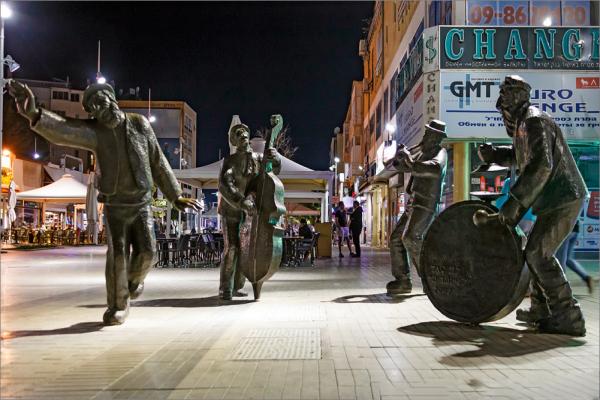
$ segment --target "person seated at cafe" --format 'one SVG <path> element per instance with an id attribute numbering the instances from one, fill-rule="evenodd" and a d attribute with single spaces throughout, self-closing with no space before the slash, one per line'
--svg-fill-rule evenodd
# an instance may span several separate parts
<path id="1" fill-rule="evenodd" d="M 305 239 L 312 239 L 313 237 L 313 232 L 310 227 L 307 223 L 307 220 L 304 218 L 300 219 L 299 236 L 301 236 Z"/>

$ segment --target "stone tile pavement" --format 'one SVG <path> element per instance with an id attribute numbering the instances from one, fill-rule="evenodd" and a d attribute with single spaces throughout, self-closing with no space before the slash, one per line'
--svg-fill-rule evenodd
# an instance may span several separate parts
<path id="1" fill-rule="evenodd" d="M 385 284 L 389 279 L 389 259 L 386 252 L 366 250 L 362 259 L 317 260 L 315 268 L 306 267 L 281 270 L 264 285 L 261 302 L 241 300 L 221 305 L 216 296 L 219 272 L 215 269 L 156 269 L 150 272 L 143 297 L 135 302 L 125 326 L 104 327 L 100 323 L 105 301 L 103 282 L 104 247 L 81 247 L 28 252 L 10 251 L 1 258 L 2 325 L 0 399 L 386 399 L 599 399 L 599 325 L 598 291 L 591 297 L 576 276 L 570 276 L 586 317 L 588 333 L 584 338 L 538 334 L 516 323 L 514 313 L 501 320 L 479 326 L 468 326 L 451 321 L 438 312 L 418 288 L 411 295 L 391 300 L 384 295 Z"/>

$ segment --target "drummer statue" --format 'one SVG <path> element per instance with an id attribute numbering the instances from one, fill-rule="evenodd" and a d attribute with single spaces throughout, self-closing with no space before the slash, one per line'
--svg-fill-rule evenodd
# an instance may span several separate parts
<path id="1" fill-rule="evenodd" d="M 507 76 L 500 86 L 500 95 L 496 105 L 503 117 L 507 133 L 512 138 L 513 146 L 493 146 L 485 143 L 479 147 L 479 156 L 483 162 L 507 166 L 515 164 L 520 173 L 510 191 L 508 200 L 502 205 L 497 218 L 501 223 L 512 227 L 516 226 L 530 207 L 537 218 L 528 238 L 525 250 L 525 259 L 532 273 L 531 309 L 517 311 L 517 319 L 537 325 L 541 332 L 584 336 L 586 331 L 584 318 L 559 262 L 554 255 L 557 249 L 573 228 L 587 194 L 586 186 L 560 129 L 549 115 L 530 105 L 530 86 L 520 76 Z M 490 222 L 484 218 L 481 223 Z"/>
<path id="2" fill-rule="evenodd" d="M 251 180 L 259 174 L 263 155 L 254 152 L 250 146 L 250 130 L 246 124 L 236 124 L 229 131 L 229 143 L 236 148 L 236 152 L 230 155 L 224 159 L 219 178 L 219 197 L 218 212 L 222 219 L 222 223 L 224 239 L 224 254 L 220 269 L 220 280 L 219 297 L 223 300 L 230 300 L 234 297 L 244 297 L 248 295 L 241 290 L 245 282 L 245 278 L 239 265 L 240 249 L 240 227 L 244 214 L 251 215 L 256 214 L 256 205 L 250 197 L 246 197 L 246 191 Z M 271 148 L 266 151 L 268 160 L 272 161 L 274 174 L 280 173 L 281 161 L 275 149 Z"/>
<path id="3" fill-rule="evenodd" d="M 31 89 L 13 79 L 9 83 L 9 92 L 15 99 L 18 112 L 30 121 L 31 129 L 52 143 L 89 150 L 96 155 L 100 168 L 98 200 L 104 203 L 108 229 L 108 245 L 105 275 L 108 307 L 103 316 L 104 324 L 111 325 L 123 323 L 129 312 L 130 300 L 140 296 L 144 287 L 144 279 L 153 263 L 156 247 L 150 203 L 152 199 L 152 184 L 156 184 L 177 209 L 182 210 L 188 207 L 198 210 L 202 207 L 197 200 L 182 197 L 182 190 L 159 146 L 157 139 L 149 122 L 143 115 L 120 111 L 113 87 L 107 84 L 92 84 L 84 91 L 82 105 L 92 119 L 83 120 L 64 117 L 38 106 Z"/>
<path id="4" fill-rule="evenodd" d="M 395 279 L 387 284 L 387 295 L 392 296 L 409 293 L 412 289 L 412 283 L 410 275 L 410 265 L 412 264 L 420 275 L 419 260 L 424 234 L 433 220 L 441 197 L 447 162 L 447 151 L 441 146 L 441 142 L 446 138 L 446 124 L 438 120 L 432 120 L 425 128 L 424 136 L 420 144 L 411 149 L 401 145 L 398 149 L 395 156 L 385 167 L 401 173 L 410 172 L 411 176 L 405 192 L 410 196 L 405 210 L 390 236 L 390 251 L 392 267 L 392 273 Z"/>

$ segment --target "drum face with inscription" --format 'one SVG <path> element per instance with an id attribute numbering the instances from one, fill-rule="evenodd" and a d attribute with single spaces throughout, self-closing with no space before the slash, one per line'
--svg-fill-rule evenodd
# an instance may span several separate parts
<path id="1" fill-rule="evenodd" d="M 524 238 L 515 230 L 495 221 L 480 227 L 475 226 L 472 217 L 476 211 L 482 209 L 490 213 L 497 213 L 496 208 L 482 201 L 464 201 L 453 205 L 442 212 L 433 222 L 425 236 L 420 261 L 421 274 L 426 293 L 435 307 L 447 317 L 461 322 L 478 323 L 500 319 L 514 310 L 524 298 L 529 282 L 529 271 L 524 262 L 523 246 Z"/>

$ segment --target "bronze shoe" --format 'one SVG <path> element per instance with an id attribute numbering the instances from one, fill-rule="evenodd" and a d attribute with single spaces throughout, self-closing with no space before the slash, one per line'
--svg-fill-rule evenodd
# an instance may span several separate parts
<path id="1" fill-rule="evenodd" d="M 129 303 L 125 310 L 119 310 L 108 308 L 105 312 L 103 316 L 103 321 L 105 325 L 118 325 L 123 324 L 129 313 Z"/>
<path id="2" fill-rule="evenodd" d="M 586 332 L 585 321 L 578 305 L 574 305 L 562 313 L 545 318 L 538 321 L 538 329 L 540 333 L 561 334 L 572 336 L 585 336 Z"/>
<path id="3" fill-rule="evenodd" d="M 136 298 L 140 297 L 143 292 L 144 288 L 144 282 L 139 283 L 135 283 L 129 282 L 128 288 L 129 287 L 130 298 L 133 300 L 138 299 Z"/>
<path id="4" fill-rule="evenodd" d="M 398 280 L 390 281 L 386 286 L 387 291 L 387 295 L 391 297 L 398 296 L 398 295 L 411 293 L 412 289 L 412 283 L 409 277 Z"/>

